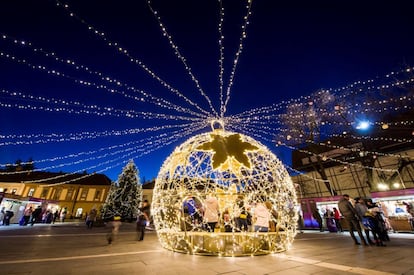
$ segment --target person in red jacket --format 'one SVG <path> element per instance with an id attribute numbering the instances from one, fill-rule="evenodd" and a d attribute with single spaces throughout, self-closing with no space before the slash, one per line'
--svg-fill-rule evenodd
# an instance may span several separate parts
<path id="1" fill-rule="evenodd" d="M 335 222 L 338 232 L 343 232 L 343 229 L 341 225 L 341 215 L 338 209 L 334 207 L 333 210 L 334 218 Z"/>

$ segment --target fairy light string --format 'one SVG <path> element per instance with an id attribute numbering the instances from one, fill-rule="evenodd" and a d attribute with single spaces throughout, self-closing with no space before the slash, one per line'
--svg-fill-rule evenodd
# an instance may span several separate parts
<path id="1" fill-rule="evenodd" d="M 390 157 L 400 159 L 412 159 L 413 157 L 408 156 L 399 154 L 387 153 L 380 152 L 376 151 L 368 151 L 363 148 L 355 147 L 352 146 L 352 144 L 348 145 L 349 147 L 342 145 L 336 145 L 331 143 L 333 142 L 329 140 L 325 142 L 317 142 L 312 140 L 306 139 L 304 142 L 307 143 L 329 148 L 338 149 L 351 153 L 368 154 L 368 153 L 373 155 L 378 156 Z M 296 143 L 298 143 L 303 142 L 303 140 L 295 137 L 291 135 L 291 131 L 285 130 L 287 129 L 281 129 L 283 130 L 278 130 L 282 133 L 284 133 L 284 135 L 279 135 L 279 140 L 283 140 L 286 139 L 296 141 Z M 331 137 L 328 134 L 327 138 Z"/>
<path id="2" fill-rule="evenodd" d="M 98 137 L 117 136 L 121 136 L 141 133 L 146 132 L 151 132 L 169 129 L 174 128 L 182 128 L 191 127 L 194 123 L 188 123 L 186 124 L 175 124 L 150 127 L 142 128 L 134 128 L 122 130 L 110 130 L 99 132 L 85 131 L 78 133 L 68 133 L 64 134 L 54 133 L 47 134 L 43 133 L 29 134 L 22 134 L 0 135 L 0 139 L 21 139 L 42 138 L 57 138 L 59 139 L 68 137 L 81 137 L 86 136 L 88 137 L 93 136 Z"/>
<path id="3" fill-rule="evenodd" d="M 272 140 L 263 136 L 258 133 L 261 132 L 271 136 L 272 135 L 271 131 L 270 133 L 262 130 L 261 128 L 250 129 L 249 127 L 244 127 L 238 126 L 233 126 L 229 128 L 234 129 L 240 132 L 243 132 L 249 135 L 259 138 L 268 142 L 272 142 Z M 394 169 L 388 169 L 366 166 L 357 164 L 338 160 L 332 158 L 326 157 L 322 153 L 318 156 L 320 156 L 327 161 L 329 160 L 338 162 L 347 166 L 348 165 L 353 166 L 364 169 L 368 169 L 383 172 L 394 172 L 399 171 Z M 325 180 L 313 177 L 309 175 L 291 167 L 288 164 L 284 163 L 284 166 L 290 171 L 294 172 L 293 174 L 302 176 L 317 182 L 325 182 L 330 180 Z M 300 149 L 296 147 L 288 145 L 279 141 L 277 143 L 278 146 L 281 145 L 286 147 L 290 149 L 306 153 L 310 155 L 317 155 L 312 152 L 305 150 Z M 395 157 L 401 158 L 405 158 L 410 157 L 399 156 L 395 155 Z M 390 156 L 387 154 L 382 154 L 385 156 Z M 374 151 L 370 153 L 375 153 Z M 342 149 L 344 148 L 339 148 Z"/>
<path id="4" fill-rule="evenodd" d="M 97 150 L 92 150 L 84 152 L 73 153 L 68 155 L 62 156 L 56 156 L 44 159 L 28 162 L 24 162 L 20 163 L 23 165 L 28 164 L 35 164 L 60 161 L 67 159 L 74 158 L 79 158 L 77 157 L 92 155 L 97 153 L 99 154 L 103 151 L 112 150 L 117 148 L 128 147 L 129 147 L 135 144 L 140 143 L 143 141 L 141 140 L 134 140 L 136 141 L 131 141 L 123 144 L 115 145 L 110 146 L 101 148 Z M 25 171 L 15 171 L 13 172 L 5 172 L 11 174 L 16 173 L 16 174 L 24 172 Z M 167 135 L 166 133 L 162 133 L 158 136 L 163 137 Z M 9 163 L 7 164 L 0 164 L 0 166 L 5 166 L 10 165 Z M 153 138 L 151 137 L 152 138 L 147 138 L 143 140 L 149 140 Z M 48 167 L 53 169 L 53 166 Z"/>
<path id="5" fill-rule="evenodd" d="M 361 165 L 356 163 L 346 162 L 338 159 L 327 157 L 322 153 L 323 154 L 316 154 L 312 152 L 295 147 L 287 144 L 281 141 L 278 141 L 277 144 L 279 146 L 283 146 L 292 150 L 298 151 L 310 155 L 319 157 L 324 160 L 327 160 L 339 163 L 342 165 L 347 165 L 356 167 L 364 169 L 368 169 L 383 172 L 394 172 L 398 170 L 394 169 L 386 169 Z"/>
<path id="6" fill-rule="evenodd" d="M 326 180 L 318 178 L 313 177 L 307 174 L 295 169 L 290 166 L 285 164 L 285 167 L 289 170 L 293 172 L 291 173 L 295 175 L 291 178 L 294 179 L 294 176 L 299 176 L 307 178 L 313 181 L 320 182 L 322 183 L 329 182 L 329 180 Z"/>
<path id="7" fill-rule="evenodd" d="M 35 180 L 29 182 L 31 183 L 38 183 L 48 181 L 52 181 L 71 176 L 75 175 L 82 172 L 86 170 L 91 170 L 101 166 L 105 166 L 118 161 L 122 159 L 131 159 L 131 156 L 135 156 L 132 158 L 139 158 L 163 147 L 171 144 L 182 138 L 193 134 L 201 129 L 205 128 L 205 124 L 201 124 L 203 125 L 196 128 L 189 129 L 184 132 L 180 131 L 176 134 L 169 136 L 164 139 L 161 139 L 148 141 L 143 145 L 136 148 L 129 148 L 124 151 L 133 151 L 123 155 L 88 167 L 69 173 L 52 177 Z M 75 181 L 93 175 L 89 174 L 78 178 L 51 184 L 46 186 L 53 186 L 60 185 Z M 99 173 L 103 172 L 112 168 L 112 166 L 109 166 L 99 171 Z M 120 165 L 124 162 L 122 162 L 118 165 Z"/>
<path id="8" fill-rule="evenodd" d="M 226 94 L 226 98 L 224 104 L 221 109 L 221 117 L 224 117 L 227 109 L 227 105 L 230 99 L 230 92 L 233 85 L 236 70 L 238 62 L 243 50 L 243 43 L 247 36 L 247 27 L 249 24 L 249 18 L 251 14 L 252 0 L 247 0 L 247 6 L 246 4 L 247 12 L 247 13 L 244 18 L 244 23 L 242 26 L 242 30 L 241 35 L 239 39 L 239 47 L 235 55 L 234 61 L 233 62 L 233 66 L 231 71 L 229 80 L 227 85 Z"/>
<path id="9" fill-rule="evenodd" d="M 175 104 L 165 99 L 154 96 L 150 93 L 145 91 L 126 84 L 119 80 L 112 77 L 91 69 L 91 68 L 80 63 L 71 58 L 62 58 L 58 56 L 55 52 L 48 51 L 43 48 L 34 47 L 33 43 L 27 40 L 21 40 L 5 34 L 0 34 L 0 38 L 4 40 L 9 41 L 14 44 L 23 47 L 31 49 L 35 53 L 40 53 L 47 57 L 52 58 L 56 61 L 66 65 L 70 66 L 74 69 L 85 72 L 89 74 L 97 76 L 100 80 L 114 85 L 119 88 L 124 87 L 127 91 L 131 91 L 140 94 L 144 97 L 146 102 L 156 105 L 158 107 L 169 108 L 167 109 L 178 111 L 185 113 L 191 114 L 198 117 L 205 117 L 206 114 L 203 115 L 199 113 Z"/>
<path id="10" fill-rule="evenodd" d="M 36 168 L 30 171 L 36 172 L 48 170 L 55 169 L 67 166 L 71 166 L 78 165 L 85 162 L 91 161 L 95 161 L 103 158 L 107 158 L 108 156 L 112 156 L 132 150 L 142 149 L 142 148 L 151 144 L 153 137 L 148 138 L 138 141 L 129 143 L 129 145 L 126 149 L 122 149 L 115 151 L 107 153 L 102 153 L 102 148 L 93 152 L 95 153 L 100 152 L 96 157 L 94 156 L 87 158 L 83 158 L 79 160 L 74 161 L 46 167 L 40 168 Z M 4 175 L 13 174 L 18 174 L 27 173 L 27 171 L 2 171 L 0 174 L 6 174 Z M 132 147 L 130 146 L 137 143 L 142 143 L 147 140 L 147 143 Z M 157 137 L 163 138 L 167 136 L 166 134 L 162 134 Z M 121 147 L 126 147 L 125 145 L 121 145 L 117 147 L 123 148 Z M 38 161 L 33 161 L 32 164 L 39 163 Z M 115 147 L 111 147 L 112 150 Z"/>
<path id="11" fill-rule="evenodd" d="M 87 159 L 84 159 L 46 167 L 33 169 L 34 172 L 38 171 L 42 171 L 60 168 L 60 167 L 76 165 L 86 161 L 99 159 L 105 157 L 109 155 L 114 155 L 131 150 L 131 148 L 139 149 L 146 148 L 151 148 L 155 144 L 164 142 L 168 143 L 171 135 L 175 138 L 175 137 L 179 137 L 180 133 L 186 133 L 186 131 L 181 129 L 168 133 L 162 133 L 157 136 L 158 142 L 154 143 L 154 136 L 149 137 L 142 139 L 118 145 L 108 147 L 100 148 L 101 149 L 85 152 L 81 152 L 76 154 L 72 154 L 61 157 L 53 157 L 48 159 L 32 161 L 30 164 L 38 164 L 44 162 L 54 162 L 65 159 L 70 158 L 76 158 L 83 155 L 90 155 L 97 154 L 99 157 L 91 157 Z M 190 128 L 190 129 L 194 128 L 198 130 L 205 126 L 205 124 L 192 124 L 191 127 L 180 127 L 185 129 Z M 27 173 L 27 171 L 2 171 L 0 174 L 16 174 Z M 107 153 L 103 154 L 102 152 L 107 151 L 111 151 L 118 148 L 123 148 L 126 147 L 127 149 L 118 150 L 114 153 Z M 6 166 L 10 164 L 0 164 L 0 166 Z M 21 165 L 27 164 L 28 163 L 22 162 Z M 185 137 L 184 135 L 181 137 Z"/>
<path id="12" fill-rule="evenodd" d="M 204 118 L 208 116 L 203 115 L 184 109 L 180 106 L 167 102 L 164 104 L 159 101 L 155 102 L 148 101 L 143 97 L 139 97 L 132 95 L 126 93 L 117 89 L 107 87 L 106 85 L 98 84 L 97 83 L 76 78 L 54 69 L 49 69 L 45 66 L 41 65 L 35 65 L 31 63 L 24 59 L 17 58 L 13 55 L 2 52 L 0 52 L 0 57 L 6 58 L 8 59 L 27 66 L 32 69 L 47 73 L 54 76 L 61 77 L 68 79 L 78 84 L 83 86 L 97 88 L 95 89 L 108 91 L 109 93 L 113 93 L 120 94 L 126 98 L 127 98 L 141 102 L 147 102 L 155 104 L 156 106 L 165 108 L 170 110 L 177 111 L 182 111 L 189 112 L 193 115 Z M 150 96 L 147 94 L 148 98 Z"/>
<path id="13" fill-rule="evenodd" d="M 308 155 L 317 156 L 326 161 L 328 160 L 331 161 L 339 163 L 343 165 L 347 165 L 356 167 L 364 169 L 368 169 L 377 171 L 386 172 L 394 172 L 397 170 L 395 169 L 386 169 L 375 167 L 366 166 L 355 163 L 348 162 L 333 158 L 325 156 L 324 153 L 318 154 L 301 148 L 286 144 L 280 140 L 276 141 L 277 146 L 283 146 L 293 151 L 297 151 L 308 154 Z M 247 127 L 235 126 L 234 129 L 237 129 L 248 133 L 248 134 L 269 142 L 271 140 L 258 133 L 264 133 L 264 134 L 272 136 L 274 134 L 270 132 L 268 132 L 260 128 L 252 129 Z M 369 153 L 373 153 L 375 152 L 371 152 Z"/>
<path id="14" fill-rule="evenodd" d="M 96 83 L 76 79 L 66 75 L 56 70 L 49 70 L 45 67 L 40 65 L 33 65 L 25 60 L 23 59 L 18 59 L 11 55 L 0 52 L 0 57 L 4 56 L 20 63 L 25 64 L 31 68 L 47 72 L 47 73 L 61 77 L 64 77 L 72 80 L 76 83 L 78 83 L 85 86 L 94 87 L 98 89 L 104 89 L 109 91 L 113 93 L 119 93 L 127 97 L 132 98 L 130 96 L 122 92 L 112 89 L 108 89 L 104 86 L 95 84 Z M 15 107 L 21 109 L 26 109 L 52 111 L 61 111 L 66 110 L 71 113 L 83 113 L 80 111 L 75 111 L 75 110 L 62 107 L 52 108 L 40 106 L 41 107 L 30 106 L 32 105 L 7 104 L 1 103 L 0 106 L 5 107 Z M 161 118 L 165 118 L 174 119 L 174 116 L 170 115 L 159 114 L 146 112 L 139 113 L 135 111 L 135 114 L 143 114 L 147 116 L 151 116 Z M 177 118 L 187 120 L 197 120 L 197 119 L 180 116 L 176 116 Z M 142 101 L 142 98 L 132 97 L 135 100 Z M 92 111 L 87 110 L 82 112 L 85 113 L 91 113 Z M 128 116 L 134 116 L 130 114 L 132 113 L 127 113 Z M 96 114 L 100 113 L 94 112 Z"/>
<path id="15" fill-rule="evenodd" d="M 353 148 L 348 148 L 342 145 L 334 145 L 331 141 L 323 142 L 317 142 L 309 139 L 303 140 L 295 137 L 295 135 L 291 135 L 296 129 L 288 129 L 279 127 L 275 128 L 260 125 L 255 127 L 255 125 L 245 121 L 240 121 L 240 124 L 245 125 L 243 128 L 239 127 L 238 130 L 248 131 L 250 135 L 251 133 L 258 137 L 258 133 L 263 133 L 270 136 L 275 136 L 275 132 L 278 133 L 279 139 L 277 140 L 282 140 L 286 139 L 296 141 L 296 144 L 300 144 L 301 142 L 305 142 L 309 144 L 313 144 L 346 151 L 356 153 L 363 154 L 367 153 L 378 156 L 390 157 L 400 159 L 411 159 L 411 157 L 398 154 L 386 153 L 379 152 L 375 151 L 368 151 L 362 148 L 352 147 Z M 378 137 L 348 135 L 328 134 L 324 134 L 329 140 L 329 137 L 336 137 L 340 136 L 344 138 L 348 138 L 350 137 L 358 140 L 367 139 L 371 141 L 381 141 L 404 142 L 413 142 L 413 139 L 400 138 Z M 260 136 L 261 139 L 268 141 L 270 140 Z M 380 122 L 379 125 L 383 125 L 388 123 Z M 255 131 L 251 131 L 252 128 Z M 307 151 L 309 153 L 313 152 Z"/>
<path id="16" fill-rule="evenodd" d="M 29 104 L 12 103 L 0 102 L 0 106 L 6 108 L 13 108 L 38 111 L 61 112 L 65 111 L 69 114 L 75 114 L 79 115 L 81 114 L 103 116 L 125 117 L 131 119 L 137 118 L 146 119 L 158 119 L 192 121 L 199 121 L 204 119 L 175 115 L 146 112 L 142 112 L 131 110 L 122 110 L 111 107 L 100 107 L 96 105 L 87 105 L 77 101 L 63 100 L 50 97 L 38 96 L 34 96 L 29 94 L 16 91 L 10 91 L 2 89 L 0 93 L 8 95 L 10 100 L 15 100 L 28 101 L 31 103 Z M 39 103 L 47 104 L 47 106 L 43 106 L 35 105 L 34 102 Z M 76 107 L 74 108 L 69 108 L 65 106 Z M 8 99 L 6 97 L 2 100 Z"/>
<path id="17" fill-rule="evenodd" d="M 138 65 L 153 78 L 157 80 L 162 86 L 182 99 L 206 115 L 211 115 L 210 113 L 188 98 L 178 90 L 174 88 L 155 73 L 146 65 L 140 60 L 131 56 L 128 51 L 117 42 L 110 41 L 104 32 L 100 31 L 77 15 L 71 10 L 68 4 L 62 4 L 60 0 L 55 0 L 58 7 L 62 7 L 65 12 L 71 17 L 75 19 L 81 23 L 93 34 L 104 41 L 107 45 L 114 49 L 119 53 L 127 57 L 130 62 Z"/>
<path id="18" fill-rule="evenodd" d="M 191 68 L 188 64 L 186 59 L 181 53 L 178 47 L 170 34 L 167 30 L 166 26 L 162 23 L 161 17 L 159 16 L 159 12 L 153 8 L 151 0 L 147 0 L 147 3 L 150 10 L 156 19 L 164 37 L 166 37 L 169 43 L 169 44 L 174 51 L 175 54 L 181 61 L 185 68 L 185 69 L 192 80 L 203 97 L 206 99 L 211 110 L 216 117 L 218 117 L 218 114 L 212 104 L 211 100 L 201 87 L 198 80 L 194 75 Z"/>
<path id="19" fill-rule="evenodd" d="M 85 110 L 77 110 L 64 107 L 35 106 L 30 104 L 28 105 L 18 104 L 4 103 L 0 102 L 0 107 L 9 108 L 16 108 L 22 110 L 33 110 L 51 112 L 55 112 L 60 113 L 65 112 L 68 114 L 88 114 L 88 115 L 92 114 L 100 116 L 104 116 L 111 115 L 108 113 L 99 113 L 95 111 Z M 136 114 L 130 114 L 128 113 L 124 116 L 131 118 L 155 119 L 170 120 L 198 121 L 200 121 L 200 119 L 189 118 L 187 117 L 170 115 L 166 114 L 161 114 L 146 112 L 136 112 Z"/>
<path id="20" fill-rule="evenodd" d="M 317 97 L 326 91 L 330 92 L 339 100 L 354 96 L 363 92 L 374 91 L 380 91 L 395 87 L 402 87 L 405 85 L 412 85 L 414 82 L 414 77 L 408 73 L 413 72 L 414 67 L 408 67 L 410 68 L 405 68 L 398 71 L 393 71 L 388 73 L 381 78 L 371 79 L 363 81 L 356 81 L 351 84 L 341 87 L 333 89 L 331 88 L 327 89 L 323 89 L 311 95 L 305 95 L 287 100 L 267 106 L 259 107 L 230 116 L 234 118 L 239 118 L 250 117 L 254 115 L 258 117 L 262 114 L 268 114 L 274 112 L 282 111 L 285 107 L 293 104 L 301 106 L 301 105 L 306 104 L 311 100 L 313 96 Z M 402 79 L 395 79 L 396 75 L 402 77 Z M 369 102 L 363 102 L 360 104 L 369 104 Z M 409 97 L 409 94 L 401 97 Z M 407 99 L 408 101 L 412 101 L 412 99 Z M 392 81 L 390 82 L 385 82 L 383 81 Z"/>
<path id="21" fill-rule="evenodd" d="M 28 145 L 43 144 L 55 142 L 61 142 L 82 141 L 90 139 L 94 139 L 106 137 L 115 137 L 120 136 L 135 135 L 141 133 L 163 131 L 170 129 L 177 128 L 181 128 L 192 127 L 195 123 L 188 123 L 186 124 L 157 126 L 144 128 L 139 128 L 123 130 L 115 130 L 99 132 L 86 132 L 76 133 L 60 134 L 56 133 L 50 134 L 37 134 L 15 135 L 0 136 L 0 139 L 8 139 L 19 140 L 17 141 L 5 141 L 0 143 L 0 146 L 15 146 Z M 28 141 L 21 139 L 32 139 Z"/>
<path id="22" fill-rule="evenodd" d="M 224 9 L 222 0 L 218 0 L 219 6 L 219 15 L 218 30 L 219 40 L 218 38 L 219 54 L 219 77 L 218 75 L 219 83 L 219 91 L 220 109 L 220 113 L 222 113 L 222 106 L 224 106 L 224 97 L 223 93 L 224 85 L 223 77 L 224 73 L 224 49 L 223 42 L 225 37 L 224 36 L 223 31 L 224 13 Z"/>

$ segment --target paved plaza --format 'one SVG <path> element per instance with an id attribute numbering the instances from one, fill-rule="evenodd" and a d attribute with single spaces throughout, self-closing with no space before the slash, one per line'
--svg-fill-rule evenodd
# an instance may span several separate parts
<path id="1" fill-rule="evenodd" d="M 414 234 L 390 233 L 391 242 L 387 242 L 387 247 L 366 246 L 355 246 L 348 233 L 336 233 L 309 231 L 298 234 L 292 248 L 287 252 L 278 254 L 252 257 L 223 257 L 190 255 L 172 252 L 164 249 L 160 246 L 155 232 L 147 232 L 144 242 L 137 242 L 134 224 L 124 223 L 118 237 L 113 244 L 108 245 L 105 238 L 109 228 L 101 227 L 87 229 L 84 223 L 59 223 L 52 225 L 44 225 L 36 224 L 32 227 L 23 227 L 16 225 L 0 227 L 0 274 L 158 274 L 162 275 L 183 274 L 207 275 L 220 274 L 232 275 L 239 274 L 371 274 L 377 275 L 394 274 L 414 274 L 413 250 L 414 246 Z"/>

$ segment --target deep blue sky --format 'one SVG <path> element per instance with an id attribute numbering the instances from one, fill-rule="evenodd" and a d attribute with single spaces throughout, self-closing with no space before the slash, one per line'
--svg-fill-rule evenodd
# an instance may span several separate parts
<path id="1" fill-rule="evenodd" d="M 255 0 L 253 4 L 251 16 L 243 51 L 237 69 L 227 114 L 234 114 L 246 110 L 309 94 L 321 88 L 337 88 L 355 81 L 369 79 L 414 64 L 414 40 L 412 33 L 414 25 L 409 1 L 381 3 L 377 1 L 337 1 L 287 2 Z M 55 1 L 16 1 L 0 2 L 0 33 L 33 43 L 36 47 L 55 52 L 59 57 L 68 58 L 138 88 L 188 107 L 145 73 L 88 31 L 85 26 L 55 6 Z M 67 1 L 72 11 L 101 31 L 105 32 L 111 41 L 120 43 L 132 56 L 141 60 L 162 78 L 201 106 L 207 108 L 206 102 L 200 95 L 165 39 L 144 0 L 131 1 Z M 188 1 L 153 1 L 153 7 L 158 10 L 163 21 L 203 88 L 217 107 L 219 102 L 218 81 L 218 45 L 217 40 L 218 4 L 215 0 Z M 167 111 L 101 90 L 83 87 L 68 80 L 31 69 L 14 61 L 0 58 L 0 89 L 53 98 L 79 101 L 86 104 L 161 113 Z M 177 123 L 173 122 L 80 115 L 53 112 L 29 111 L 0 107 L 0 135 L 25 134 L 56 134 L 118 130 Z M 40 145 L 0 146 L 0 164 L 32 158 L 38 160 L 93 150 L 144 138 L 143 134 L 67 142 L 50 142 Z M 225 15 L 223 30 L 224 34 L 226 81 L 239 41 L 242 18 L 245 14 L 244 1 L 224 1 Z M 19 47 L 5 40 L 0 40 L 0 51 L 74 76 L 78 79 L 92 79 L 88 74 L 74 70 L 30 50 Z M 134 160 L 142 177 L 149 179 L 155 177 L 163 161 L 183 139 L 156 152 Z M 69 172 L 92 166 L 92 162 L 55 169 Z M 267 144 L 283 161 L 289 163 L 289 153 Z M 0 103 L 40 104 L 35 102 L 12 100 L 0 93 Z M 121 165 L 104 172 L 115 181 L 122 169 Z M 76 160 L 70 160 L 34 165 L 38 168 Z M 87 170 L 93 172 L 106 166 Z"/>

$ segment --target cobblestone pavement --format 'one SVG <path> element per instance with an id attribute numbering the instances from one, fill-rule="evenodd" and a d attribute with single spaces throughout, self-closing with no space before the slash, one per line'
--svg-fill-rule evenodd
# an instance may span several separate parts
<path id="1" fill-rule="evenodd" d="M 147 232 L 144 242 L 137 242 L 133 224 L 123 223 L 118 238 L 109 246 L 106 241 L 106 235 L 110 229 L 103 227 L 87 229 L 84 223 L 59 223 L 52 225 L 39 225 L 22 227 L 16 225 L 0 226 L 0 274 L 157 274 L 162 275 L 185 274 L 208 275 L 219 274 L 328 274 L 373 274 L 377 275 L 396 274 L 414 274 L 413 250 L 414 246 L 414 234 L 390 234 L 391 241 L 384 247 L 354 245 L 348 233 L 335 233 L 308 231 L 298 234 L 291 249 L 287 252 L 271 255 L 251 257 L 222 257 L 190 255 L 172 252 L 164 249 L 160 246 L 155 232 Z"/>

